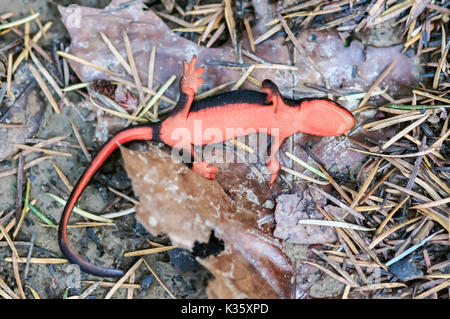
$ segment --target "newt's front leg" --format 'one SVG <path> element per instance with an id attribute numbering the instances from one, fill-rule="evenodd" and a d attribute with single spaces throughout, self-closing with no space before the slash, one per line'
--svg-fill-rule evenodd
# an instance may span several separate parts
<path id="1" fill-rule="evenodd" d="M 262 89 L 266 92 L 267 96 L 266 99 L 266 103 L 269 104 L 271 103 L 273 105 L 274 113 L 277 113 L 279 108 L 283 105 L 282 101 L 282 97 L 278 87 L 275 83 L 268 79 L 267 79 L 262 82 Z"/>
<path id="2" fill-rule="evenodd" d="M 189 64 L 183 59 L 183 75 L 181 79 L 180 86 L 181 94 L 186 96 L 180 96 L 180 99 L 181 105 L 178 106 L 182 108 L 180 112 L 185 119 L 189 114 L 190 108 L 194 99 L 194 95 L 198 92 L 198 88 L 205 82 L 200 76 L 204 71 L 204 67 L 203 66 L 195 70 L 195 64 L 198 57 L 194 56 Z"/>

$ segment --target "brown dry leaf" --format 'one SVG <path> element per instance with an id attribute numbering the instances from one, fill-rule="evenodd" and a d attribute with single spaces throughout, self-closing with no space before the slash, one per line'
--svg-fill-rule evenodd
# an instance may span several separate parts
<path id="1" fill-rule="evenodd" d="M 203 151 L 204 160 L 222 168 L 216 174 L 217 180 L 228 195 L 242 207 L 255 213 L 260 220 L 269 215 L 273 216 L 273 209 L 275 206 L 275 197 L 287 190 L 279 182 L 269 186 L 268 179 L 270 174 L 265 163 L 270 139 L 263 134 L 252 133 L 246 136 L 237 138 L 237 141 L 248 146 L 252 146 L 253 153 L 247 151 L 239 147 L 233 147 L 230 142 L 227 142 L 224 149 L 216 143 L 223 156 L 218 157 L 214 152 Z M 259 179 L 262 176 L 264 180 Z"/>
<path id="2" fill-rule="evenodd" d="M 149 152 L 140 152 L 122 148 L 122 152 L 127 172 L 132 181 L 135 194 L 139 197 L 140 203 L 137 207 L 137 218 L 152 234 L 167 233 L 174 245 L 195 251 L 204 250 L 212 235 L 223 241 L 224 249 L 217 255 L 212 254 L 205 258 L 197 258 L 199 262 L 211 271 L 216 278 L 208 284 L 208 296 L 212 298 L 286 298 L 290 297 L 292 268 L 289 258 L 282 253 L 280 241 L 258 229 L 256 214 L 241 207 L 228 196 L 217 181 L 209 181 L 198 175 L 181 163 L 175 163 L 170 155 L 151 145 Z"/>
<path id="3" fill-rule="evenodd" d="M 125 75 L 125 70 L 103 42 L 100 32 L 104 32 L 124 58 L 126 54 L 121 32 L 125 30 L 129 36 L 136 65 L 142 82 L 146 83 L 148 64 L 153 45 L 156 47 L 155 73 L 154 78 L 155 86 L 163 83 L 172 75 L 180 76 L 182 59 L 190 60 L 193 55 L 198 55 L 198 65 L 207 65 L 207 70 L 204 74 L 205 84 L 201 89 L 205 91 L 224 83 L 238 80 L 241 76 L 238 70 L 232 70 L 226 67 L 208 64 L 210 60 L 223 61 L 236 61 L 233 47 L 228 43 L 219 48 L 206 48 L 175 34 L 152 10 L 142 10 L 145 6 L 140 3 L 119 9 L 120 0 L 114 0 L 104 9 L 81 7 L 76 11 L 82 22 L 81 26 L 73 23 L 73 11 L 67 8 L 59 7 L 63 21 L 71 36 L 71 53 L 95 64 Z M 251 75 L 258 80 L 271 79 L 284 91 L 294 88 L 298 91 L 305 91 L 304 85 L 315 85 L 324 86 L 323 80 L 317 69 L 324 75 L 333 90 L 343 89 L 357 91 L 366 91 L 389 64 L 395 60 L 397 64 L 381 84 L 389 86 L 388 94 L 395 95 L 408 92 L 404 89 L 417 82 L 418 72 L 418 60 L 401 53 L 402 46 L 379 48 L 366 46 L 355 40 L 346 48 L 337 32 L 330 30 L 322 31 L 306 30 L 297 37 L 308 57 L 297 56 L 295 61 L 291 60 L 288 46 L 283 43 L 283 37 L 268 40 L 256 46 L 255 55 L 270 63 L 296 66 L 298 71 L 263 69 L 256 69 Z M 80 64 L 69 61 L 71 65 L 83 82 L 101 79 L 110 79 L 109 75 Z M 253 29 L 255 39 L 268 30 L 264 23 L 271 16 L 270 7 L 264 3 L 255 12 L 258 22 Z M 174 85 L 167 92 L 167 97 L 174 98 L 178 95 L 178 87 Z M 255 89 L 254 85 L 247 82 L 241 87 Z M 244 49 L 251 50 L 246 39 L 243 44 Z M 314 61 L 314 68 L 309 61 Z M 127 79 L 133 79 L 128 74 Z"/>

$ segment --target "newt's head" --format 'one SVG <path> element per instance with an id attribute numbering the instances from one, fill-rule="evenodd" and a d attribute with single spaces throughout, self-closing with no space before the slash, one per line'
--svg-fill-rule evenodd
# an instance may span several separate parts
<path id="1" fill-rule="evenodd" d="M 293 100 L 285 98 L 281 95 L 277 86 L 270 80 L 263 80 L 262 87 L 267 94 L 266 102 L 274 105 L 276 112 L 282 112 L 288 116 L 289 121 L 289 125 L 295 126 L 296 131 L 321 136 L 335 136 L 344 134 L 354 126 L 355 120 L 351 112 L 350 112 L 335 102 L 327 99 L 309 99 Z"/>
<path id="2" fill-rule="evenodd" d="M 344 134 L 352 128 L 355 123 L 355 119 L 351 112 L 350 112 L 333 101 L 326 99 L 313 99 L 301 101 L 298 109 L 299 113 L 297 117 L 300 131 L 305 133 L 322 136 L 335 136 Z"/>

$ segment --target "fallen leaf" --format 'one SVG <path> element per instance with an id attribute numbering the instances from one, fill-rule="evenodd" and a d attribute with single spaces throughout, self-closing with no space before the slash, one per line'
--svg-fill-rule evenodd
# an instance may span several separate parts
<path id="1" fill-rule="evenodd" d="M 204 257 L 196 259 L 216 277 L 209 284 L 207 292 L 210 298 L 289 298 L 291 289 L 291 273 L 292 269 L 289 258 L 282 252 L 280 241 L 260 230 L 257 223 L 257 215 L 241 207 L 228 196 L 217 181 L 208 181 L 191 170 L 184 164 L 175 162 L 170 155 L 151 145 L 148 152 L 133 151 L 125 148 L 121 148 L 127 172 L 132 181 L 134 193 L 139 197 L 140 203 L 137 207 L 137 218 L 152 234 L 167 233 L 174 245 L 191 250 Z M 210 250 L 211 243 L 216 249 Z"/>
<path id="2" fill-rule="evenodd" d="M 190 60 L 194 54 L 198 56 L 198 65 L 206 65 L 207 69 L 203 76 L 205 82 L 200 91 L 205 91 L 229 81 L 236 81 L 241 77 L 240 69 L 233 70 L 229 68 L 208 63 L 212 61 L 237 61 L 232 47 L 229 42 L 218 48 L 206 48 L 176 34 L 151 10 L 144 10 L 145 6 L 141 2 L 121 8 L 121 0 L 114 0 L 104 9 L 80 7 L 76 10 L 77 18 L 84 22 L 81 24 L 72 23 L 74 11 L 69 8 L 59 7 L 63 22 L 71 35 L 71 53 L 97 65 L 125 75 L 125 70 L 103 42 L 100 32 L 106 34 L 122 56 L 126 57 L 125 45 L 122 38 L 122 30 L 126 31 L 130 39 L 134 58 L 142 82 L 146 81 L 148 65 L 152 47 L 156 47 L 154 86 L 159 86 L 174 74 L 179 80 L 182 70 L 181 64 L 183 59 Z M 322 74 L 327 80 L 332 90 L 366 91 L 389 64 L 395 60 L 396 65 L 381 84 L 389 86 L 388 93 L 395 96 L 407 92 L 406 88 L 417 82 L 419 71 L 419 60 L 402 54 L 402 45 L 383 48 L 368 47 L 356 40 L 345 46 L 336 31 L 330 30 L 321 31 L 313 30 L 304 30 L 297 39 L 303 46 L 307 56 L 296 55 L 296 61 L 291 61 L 288 46 L 283 44 L 284 36 L 267 40 L 257 46 L 255 55 L 270 63 L 297 66 L 297 71 L 288 70 L 256 69 L 251 75 L 259 80 L 272 79 L 285 93 L 292 94 L 292 89 L 307 91 L 306 85 L 326 86 Z M 83 82 L 102 79 L 109 80 L 110 75 L 75 62 L 69 61 L 72 67 Z M 267 1 L 258 1 L 262 3 L 255 12 L 257 22 L 253 31 L 255 38 L 267 31 L 264 21 L 273 16 Z M 178 87 L 174 84 L 167 92 L 168 97 L 175 98 L 178 94 Z M 254 85 L 245 82 L 242 88 L 256 89 Z M 246 39 L 243 43 L 243 49 L 250 49 Z M 134 82 L 129 74 L 126 79 Z M 350 106 L 351 102 L 344 102 L 345 106 Z"/>

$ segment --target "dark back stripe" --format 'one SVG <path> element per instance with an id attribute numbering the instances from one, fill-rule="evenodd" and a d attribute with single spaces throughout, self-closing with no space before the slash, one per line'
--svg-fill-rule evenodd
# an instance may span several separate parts
<path id="1" fill-rule="evenodd" d="M 193 102 L 189 112 L 197 112 L 207 108 L 220 107 L 233 104 L 255 104 L 263 106 L 270 106 L 266 102 L 267 93 L 250 90 L 237 90 L 214 95 L 206 98 L 199 101 Z M 294 107 L 299 106 L 302 102 L 318 100 L 325 100 L 333 102 L 343 109 L 346 109 L 337 103 L 326 98 L 314 98 L 290 99 L 282 96 L 284 102 L 287 106 Z M 185 94 L 181 94 L 179 105 L 183 105 L 187 97 Z M 177 113 L 181 108 L 177 105 L 172 114 Z"/>
<path id="2" fill-rule="evenodd" d="M 233 91 L 214 95 L 193 103 L 190 109 L 190 112 L 196 112 L 208 108 L 219 107 L 224 106 L 230 104 L 251 104 L 266 105 L 265 101 L 266 97 L 266 93 L 249 90 L 240 90 L 238 91 Z"/>

